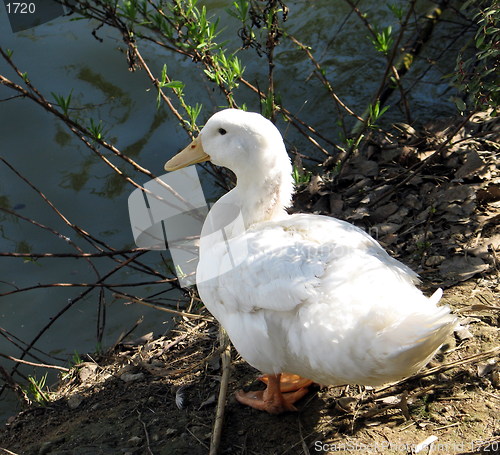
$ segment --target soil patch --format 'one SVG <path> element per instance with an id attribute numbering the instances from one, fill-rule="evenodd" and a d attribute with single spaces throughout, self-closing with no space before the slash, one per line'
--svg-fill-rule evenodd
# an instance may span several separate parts
<path id="1" fill-rule="evenodd" d="M 256 379 L 257 373 L 234 353 L 220 454 L 253 454 L 352 453 L 401 454 L 408 453 L 430 437 L 436 437 L 435 454 L 497 453 L 500 437 L 498 422 L 498 410 L 500 403 L 500 370 L 498 366 L 498 308 L 487 309 L 481 296 L 491 292 L 479 283 L 471 281 L 447 290 L 444 301 L 458 310 L 473 306 L 463 321 L 463 328 L 456 332 L 433 362 L 419 375 L 392 386 L 374 389 L 363 387 L 332 387 L 312 390 L 299 404 L 299 412 L 274 417 L 242 406 L 233 399 L 232 393 L 242 387 L 257 388 L 262 386 Z M 220 370 L 216 323 L 208 320 L 203 322 L 179 321 L 178 328 L 169 337 L 154 339 L 147 337 L 116 347 L 114 351 L 79 365 L 65 378 L 46 406 L 33 407 L 12 418 L 0 435 L 0 446 L 19 454 L 93 455 L 98 454 L 208 454 L 220 379 Z"/>

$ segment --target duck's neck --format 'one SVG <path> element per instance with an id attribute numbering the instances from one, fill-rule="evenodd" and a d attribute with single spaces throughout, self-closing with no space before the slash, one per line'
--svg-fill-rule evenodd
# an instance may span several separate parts
<path id="1" fill-rule="evenodd" d="M 228 195 L 233 203 L 240 207 L 244 225 L 246 229 L 256 223 L 283 218 L 286 214 L 286 208 L 290 206 L 293 189 L 292 168 L 288 157 L 285 152 L 284 157 L 280 157 L 274 164 L 266 163 L 268 166 L 254 167 L 251 173 L 236 174 L 237 178 L 237 185 Z"/>

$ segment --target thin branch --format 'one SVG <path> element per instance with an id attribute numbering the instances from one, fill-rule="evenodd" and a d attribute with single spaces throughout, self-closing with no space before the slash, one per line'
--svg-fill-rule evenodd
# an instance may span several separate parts
<path id="1" fill-rule="evenodd" d="M 28 344 L 22 340 L 18 337 L 4 328 L 0 326 L 0 335 L 4 338 L 10 343 L 17 348 L 22 351 L 23 350 L 23 346 Z M 42 355 L 58 361 L 65 361 L 65 359 L 51 355 L 37 348 L 31 349 Z M 29 354 L 31 358 L 41 363 L 45 362 L 38 356 L 30 352 Z"/>
<path id="2" fill-rule="evenodd" d="M 54 369 L 66 372 L 71 371 L 67 368 L 55 365 L 44 364 L 32 362 L 20 359 L 1 353 L 0 352 L 0 357 L 2 357 L 17 363 L 43 368 L 52 369 Z"/>
<path id="3" fill-rule="evenodd" d="M 29 399 L 26 394 L 26 393 L 23 389 L 12 377 L 5 369 L 5 368 L 0 365 L 0 374 L 4 379 L 6 385 L 7 385 L 15 392 L 19 399 L 23 404 L 29 404 Z"/>
<path id="4" fill-rule="evenodd" d="M 150 440 L 149 435 L 147 429 L 146 423 L 143 421 L 141 417 L 141 413 L 137 410 L 138 415 L 138 419 L 139 421 L 142 425 L 144 432 L 146 440 L 146 448 L 149 455 L 154 455 L 151 449 L 150 444 Z"/>
<path id="5" fill-rule="evenodd" d="M 92 291 L 95 287 L 90 287 L 90 288 L 81 293 L 77 298 L 71 300 L 54 316 L 50 320 L 37 334 L 28 345 L 24 350 L 20 357 L 20 361 L 24 358 L 27 353 L 35 344 L 48 330 L 54 323 L 74 305 Z M 99 281 L 103 281 L 126 266 L 133 261 L 138 257 L 144 253 L 140 252 L 139 253 L 129 258 L 125 261 L 121 263 L 112 270 L 104 275 Z M 12 373 L 16 372 L 19 365 L 17 362 L 13 368 Z"/>
<path id="6" fill-rule="evenodd" d="M 441 0 L 438 5 L 432 8 L 425 17 L 422 28 L 418 31 L 411 44 L 405 50 L 404 55 L 409 56 L 413 58 L 419 54 L 423 47 L 430 39 L 433 33 L 435 26 L 438 22 L 443 12 L 449 4 L 449 0 Z M 403 37 L 403 31 L 413 11 L 416 0 L 412 0 L 412 4 L 409 10 L 395 44 L 389 60 L 391 67 L 387 67 L 375 99 L 379 99 L 381 104 L 384 105 L 395 89 L 392 85 L 387 83 L 388 74 L 393 71 L 392 66 L 396 58 L 396 54 L 399 50 L 399 46 Z M 407 62 L 405 63 L 401 57 L 399 62 L 394 65 L 398 74 L 398 79 L 400 79 L 408 72 L 411 67 Z"/>
<path id="7" fill-rule="evenodd" d="M 227 334 L 221 325 L 219 328 L 219 341 L 221 350 L 222 370 L 222 374 L 216 412 L 212 434 L 209 455 L 216 455 L 219 453 L 219 449 L 223 426 L 228 386 L 230 376 L 231 358 L 231 345 Z"/>
<path id="8" fill-rule="evenodd" d="M 405 178 L 391 187 L 369 203 L 366 207 L 372 207 L 384 200 L 398 190 L 402 186 L 413 178 L 427 166 L 433 162 L 443 151 L 453 138 L 468 122 L 474 113 L 470 112 L 465 118 L 448 136 L 446 140 L 430 155 L 420 162 L 409 168 L 406 172 L 384 182 L 384 186 L 396 179 L 400 179 L 402 175 L 407 175 Z"/>
<path id="9" fill-rule="evenodd" d="M 3 448 L 0 447 L 0 450 L 4 452 L 5 454 L 10 455 L 20 455 L 7 449 Z"/>
<path id="10" fill-rule="evenodd" d="M 500 354 L 500 345 L 486 351 L 466 357 L 462 359 L 445 364 L 437 366 L 411 376 L 395 383 L 386 386 L 376 391 L 378 398 L 381 393 L 386 391 L 394 387 L 399 386 L 408 382 L 420 379 L 435 374 L 441 373 L 450 369 L 492 358 Z"/>
<path id="11" fill-rule="evenodd" d="M 29 253 L 7 252 L 0 252 L 0 257 L 33 258 L 31 259 L 46 258 L 95 258 L 110 257 L 118 255 L 135 254 L 133 253 L 149 251 L 147 249 L 141 248 L 132 248 L 130 249 L 119 250 L 109 251 L 102 251 L 94 253 L 52 253 L 48 252 L 42 253 Z"/>
<path id="12" fill-rule="evenodd" d="M 145 299 L 138 298 L 127 294 L 117 292 L 113 294 L 115 297 L 125 299 L 131 302 L 136 303 L 143 305 L 162 311 L 188 318 L 193 319 L 200 319 L 212 321 L 212 318 L 201 315 L 185 312 L 163 307 L 156 304 L 148 301 Z"/>
<path id="13" fill-rule="evenodd" d="M 292 35 L 287 35 L 294 44 L 304 51 L 313 64 L 316 69 L 315 74 L 325 87 L 330 95 L 337 105 L 343 108 L 347 113 L 355 118 L 360 121 L 363 121 L 363 118 L 359 116 L 353 111 L 339 98 L 330 82 L 323 73 L 323 71 L 320 65 L 314 57 L 310 50 L 308 46 L 305 45 L 299 41 Z"/>

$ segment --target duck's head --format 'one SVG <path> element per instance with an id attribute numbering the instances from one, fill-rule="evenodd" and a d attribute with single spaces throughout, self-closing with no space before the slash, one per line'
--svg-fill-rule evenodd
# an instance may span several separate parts
<path id="1" fill-rule="evenodd" d="M 226 167 L 232 170 L 238 178 L 247 174 L 249 170 L 256 171 L 269 170 L 276 166 L 291 172 L 290 161 L 285 149 L 281 135 L 276 127 L 268 120 L 259 114 L 235 109 L 226 109 L 215 114 L 208 120 L 196 139 L 187 147 L 167 162 L 164 167 L 168 171 L 174 171 L 193 164 L 209 160 L 214 164 Z"/>

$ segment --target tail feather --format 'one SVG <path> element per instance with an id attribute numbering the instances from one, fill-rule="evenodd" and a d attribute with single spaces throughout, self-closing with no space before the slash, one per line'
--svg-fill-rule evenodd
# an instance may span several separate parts
<path id="1" fill-rule="evenodd" d="M 412 335 L 407 338 L 411 342 L 402 347 L 390 360 L 399 374 L 400 378 L 406 377 L 415 373 L 427 364 L 435 354 L 438 349 L 443 345 L 447 338 L 453 331 L 457 323 L 457 318 L 450 311 L 448 307 L 442 307 L 431 317 L 428 315 L 420 315 L 411 321 L 413 327 L 418 327 L 418 331 L 413 331 Z"/>
<path id="2" fill-rule="evenodd" d="M 437 305 L 437 304 L 441 299 L 443 294 L 443 290 L 440 288 L 438 288 L 432 295 L 429 299 L 428 298 L 430 304 Z M 449 312 L 449 308 L 447 307 L 444 308 L 448 308 L 448 310 Z"/>
<path id="3" fill-rule="evenodd" d="M 385 328 L 378 332 L 376 341 L 372 343 L 371 358 L 373 362 L 370 369 L 367 373 L 365 383 L 374 386 L 389 382 L 396 381 L 414 374 L 429 362 L 436 352 L 445 342 L 447 338 L 453 331 L 457 323 L 457 318 L 452 314 L 447 306 L 436 306 L 442 295 L 442 290 L 438 289 L 430 298 L 419 302 L 420 309 L 415 305 L 417 309 L 404 317 L 395 324 L 382 323 Z M 368 324 L 375 328 L 379 322 L 372 319 Z"/>

